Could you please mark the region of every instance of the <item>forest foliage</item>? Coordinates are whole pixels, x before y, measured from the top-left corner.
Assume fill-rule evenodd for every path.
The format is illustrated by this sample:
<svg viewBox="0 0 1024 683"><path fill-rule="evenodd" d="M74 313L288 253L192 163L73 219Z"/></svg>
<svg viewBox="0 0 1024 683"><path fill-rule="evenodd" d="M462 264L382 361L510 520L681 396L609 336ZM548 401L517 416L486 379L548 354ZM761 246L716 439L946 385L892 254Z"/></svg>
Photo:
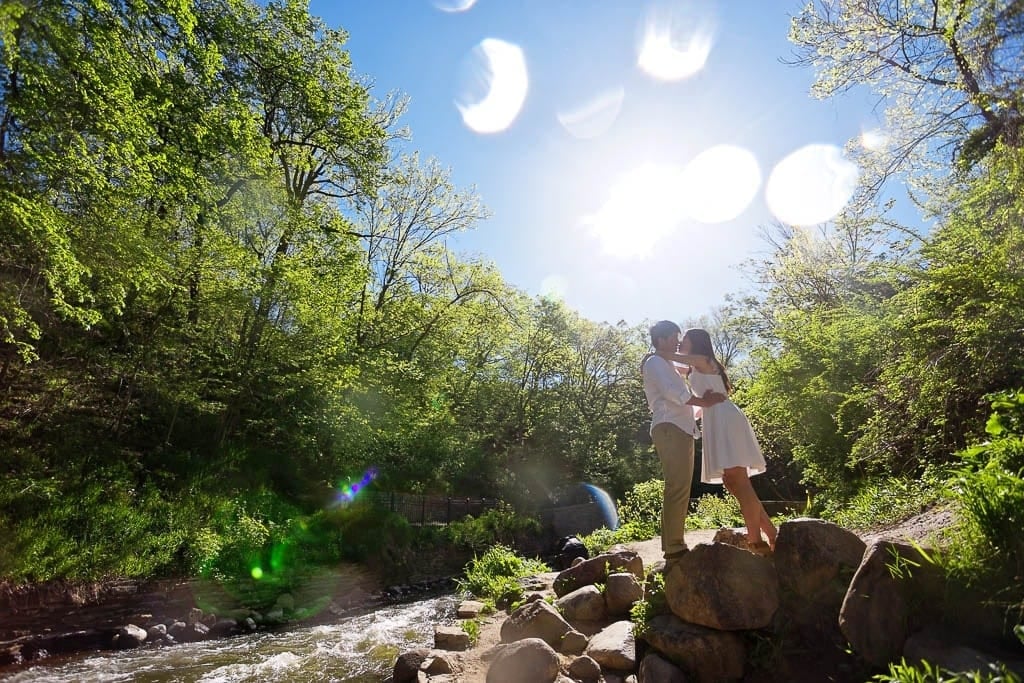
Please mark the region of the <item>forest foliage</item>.
<svg viewBox="0 0 1024 683"><path fill-rule="evenodd" d="M456 187L445 164L408 150L401 95L375 93L351 66L344 31L326 26L300 0L131 0L45 0L0 4L0 528L0 575L17 581L191 572L216 561L220 549L291 537L295 518L330 526L339 488L372 472L380 489L502 498L522 510L534 509L574 482L597 483L617 497L660 473L646 436L648 415L636 366L646 347L644 326L592 322L553 299L532 297L506 282L493 263L452 250L448 238L483 225L489 213L473 189ZM865 187L844 214L816 229L766 226L771 254L748 265L757 289L709 305L703 325L711 329L771 463L767 497L840 499L883 477L911 477L958 462L954 454L983 434L990 393L1024 387L1024 164L1019 43L1024 27L1020 3L907 3L915 10L894 16L892 2L813 3L792 22L797 62L816 68L818 96L864 85L889 98L889 151L850 150L864 171ZM932 224L927 232L900 223L883 189L906 182ZM894 35L915 48L893 55Z"/></svg>

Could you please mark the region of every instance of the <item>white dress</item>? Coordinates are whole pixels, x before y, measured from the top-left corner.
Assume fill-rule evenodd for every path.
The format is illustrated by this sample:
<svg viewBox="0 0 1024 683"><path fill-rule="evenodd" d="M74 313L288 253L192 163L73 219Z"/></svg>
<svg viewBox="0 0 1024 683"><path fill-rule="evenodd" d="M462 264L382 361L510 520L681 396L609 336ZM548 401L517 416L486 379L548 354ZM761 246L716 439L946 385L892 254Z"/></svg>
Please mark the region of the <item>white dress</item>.
<svg viewBox="0 0 1024 683"><path fill-rule="evenodd" d="M701 482L713 484L722 484L723 469L745 465L749 477L766 471L766 463L750 424L743 412L730 399L710 407L701 409L702 461ZM693 368L688 376L693 395L700 396L709 390L725 394L724 382L719 374L704 374Z"/></svg>

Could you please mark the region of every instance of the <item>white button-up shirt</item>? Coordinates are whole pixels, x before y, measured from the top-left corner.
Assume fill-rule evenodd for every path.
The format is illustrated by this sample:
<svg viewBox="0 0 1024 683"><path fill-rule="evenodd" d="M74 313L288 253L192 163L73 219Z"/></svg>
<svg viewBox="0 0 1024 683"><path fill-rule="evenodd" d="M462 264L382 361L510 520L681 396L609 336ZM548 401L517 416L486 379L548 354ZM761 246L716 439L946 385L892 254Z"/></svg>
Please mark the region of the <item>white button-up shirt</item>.
<svg viewBox="0 0 1024 683"><path fill-rule="evenodd" d="M653 414L651 428L661 423L672 423L688 434L696 436L696 425L692 406L686 404L693 396L687 384L674 368L670 362L657 355L652 355L644 362L642 370L644 391L650 408Z"/></svg>

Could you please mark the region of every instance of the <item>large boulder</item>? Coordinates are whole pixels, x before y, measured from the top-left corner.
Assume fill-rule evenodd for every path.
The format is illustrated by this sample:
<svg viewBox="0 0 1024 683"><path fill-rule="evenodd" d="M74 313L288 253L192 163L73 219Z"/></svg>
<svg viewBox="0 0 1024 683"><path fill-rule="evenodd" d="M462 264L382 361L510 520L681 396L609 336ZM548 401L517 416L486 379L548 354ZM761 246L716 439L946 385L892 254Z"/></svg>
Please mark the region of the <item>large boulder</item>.
<svg viewBox="0 0 1024 683"><path fill-rule="evenodd" d="M863 558L866 545L857 535L835 524L817 519L801 518L784 522L780 527L775 548L774 559L780 587L780 606L803 640L812 645L843 647L846 643L838 628L839 612L852 578Z"/></svg>
<svg viewBox="0 0 1024 683"><path fill-rule="evenodd" d="M538 638L527 638L501 647L490 664L486 679L487 683L552 683L559 677L559 659L557 653L545 642Z"/></svg>
<svg viewBox="0 0 1024 683"><path fill-rule="evenodd" d="M743 638L736 633L708 628L684 622L674 615L663 615L654 618L648 622L643 637L651 646L665 657L679 666L690 680L707 683L739 679L743 677L746 652Z"/></svg>
<svg viewBox="0 0 1024 683"><path fill-rule="evenodd" d="M539 638L553 647L558 647L564 635L573 629L557 610L545 601L541 600L523 605L518 608L502 623L500 631L500 639L504 643L530 638Z"/></svg>
<svg viewBox="0 0 1024 683"><path fill-rule="evenodd" d="M872 665L884 666L898 658L903 651L908 635L924 622L938 616L933 610L938 609L942 599L942 575L921 549L905 544L881 540L874 543L867 550L851 582L840 611L839 628L855 652Z"/></svg>
<svg viewBox="0 0 1024 683"><path fill-rule="evenodd" d="M130 649L138 647L146 641L148 636L147 631L136 625L130 623L119 628L114 637L115 646L119 649Z"/></svg>
<svg viewBox="0 0 1024 683"><path fill-rule="evenodd" d="M618 570L628 571L641 580L644 575L643 562L639 555L633 551L621 550L616 552L605 553L584 561L558 574L553 583L553 589L558 598L583 586L605 582L609 573Z"/></svg>
<svg viewBox="0 0 1024 683"><path fill-rule="evenodd" d="M636 665L636 646L633 631L633 624L629 621L618 621L608 626L593 636L584 653L600 664L603 668L622 671L633 670Z"/></svg>
<svg viewBox="0 0 1024 683"><path fill-rule="evenodd" d="M665 573L665 596L672 613L687 622L721 630L748 630L764 628L770 624L779 604L778 580L772 562L765 558L729 545L721 544L700 544L667 567Z"/></svg>
<svg viewBox="0 0 1024 683"><path fill-rule="evenodd" d="M561 597L555 602L555 606L569 623L590 622L606 620L607 614L605 597L596 586L588 584Z"/></svg>
<svg viewBox="0 0 1024 683"><path fill-rule="evenodd" d="M631 573L611 573L606 580L604 597L608 614L613 617L624 616L628 615L634 603L642 599L644 591L640 581Z"/></svg>

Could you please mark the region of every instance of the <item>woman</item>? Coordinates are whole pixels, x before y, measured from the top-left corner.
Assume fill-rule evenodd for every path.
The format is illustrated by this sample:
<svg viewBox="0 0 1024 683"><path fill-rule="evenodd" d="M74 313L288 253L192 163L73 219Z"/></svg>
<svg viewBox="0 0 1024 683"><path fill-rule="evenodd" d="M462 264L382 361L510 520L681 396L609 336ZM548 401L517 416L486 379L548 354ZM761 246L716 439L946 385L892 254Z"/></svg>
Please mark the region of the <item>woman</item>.
<svg viewBox="0 0 1024 683"><path fill-rule="evenodd" d="M695 395L673 366L672 357L676 355L679 347L681 330L674 322L662 320L649 329L653 352L645 356L641 363L644 391L652 414L651 435L657 453L662 465L665 484L661 520L662 548L666 561L675 561L688 551L684 537L686 512L688 507L694 459L694 437L697 430L692 406L706 409L727 399L724 392L707 392L702 395Z"/></svg>
<svg viewBox="0 0 1024 683"><path fill-rule="evenodd" d="M747 545L753 552L764 553L773 550L777 532L752 486L749 477L764 472L766 468L765 460L749 422L741 410L730 399L703 410L701 416L702 456L701 482L715 484L722 483L729 492L738 499L747 529ZM699 395L709 390L728 395L732 390L726 371L715 356L709 334L705 329L693 328L686 331L679 348L680 354L674 359L691 367L688 377L692 392ZM767 544L761 537L762 530L767 538Z"/></svg>

